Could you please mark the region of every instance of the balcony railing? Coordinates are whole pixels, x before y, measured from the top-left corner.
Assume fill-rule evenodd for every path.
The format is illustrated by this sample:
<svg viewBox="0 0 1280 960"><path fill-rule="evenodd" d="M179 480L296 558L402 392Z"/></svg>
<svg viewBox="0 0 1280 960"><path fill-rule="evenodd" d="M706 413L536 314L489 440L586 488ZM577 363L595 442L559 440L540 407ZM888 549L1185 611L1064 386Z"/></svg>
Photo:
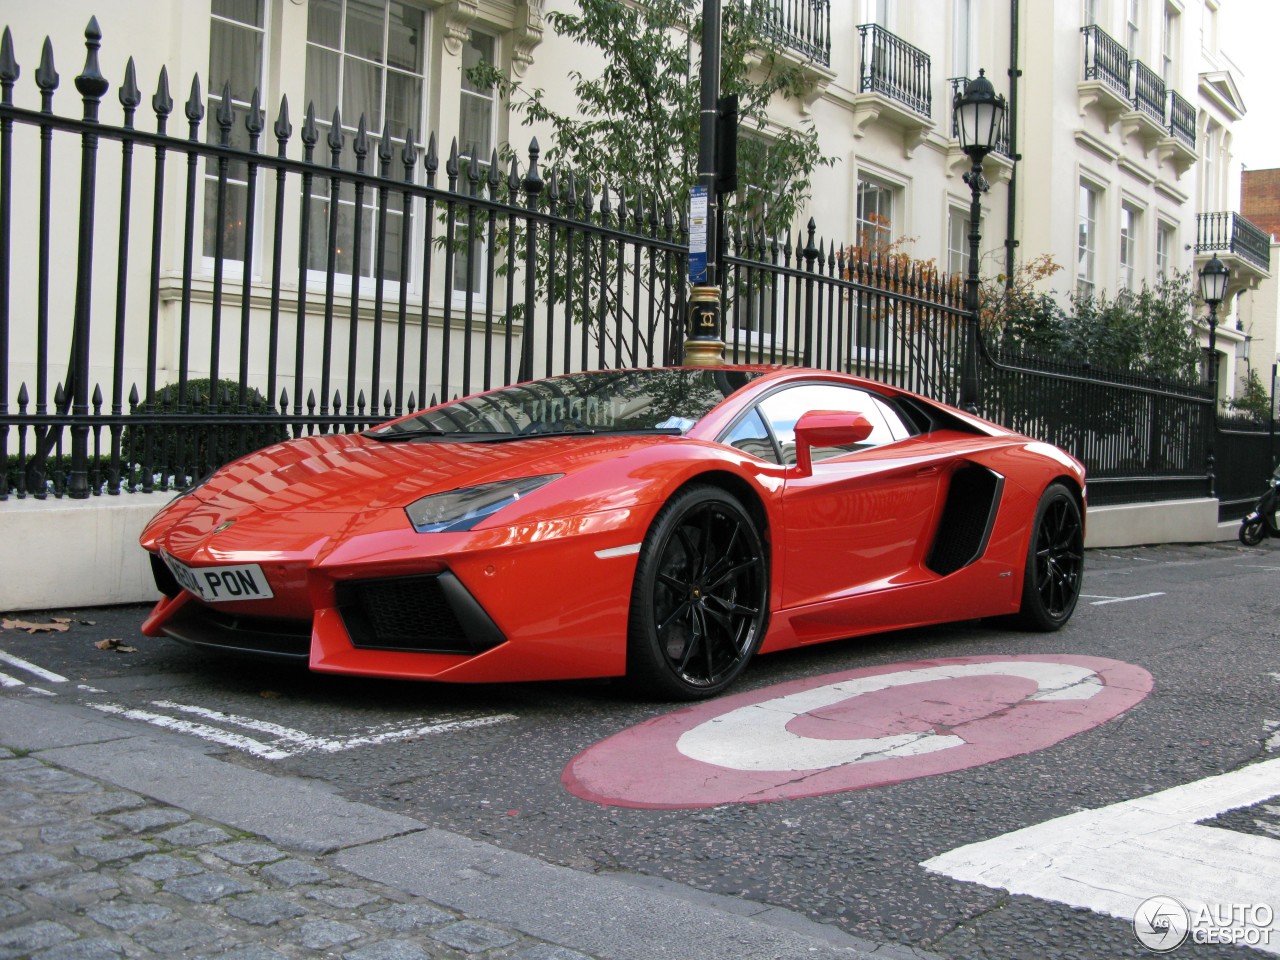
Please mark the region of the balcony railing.
<svg viewBox="0 0 1280 960"><path fill-rule="evenodd" d="M1163 128L1165 124L1165 83L1149 66L1138 60L1131 60L1132 76L1131 90L1132 94L1131 101L1135 109L1147 115L1157 122Z"/></svg>
<svg viewBox="0 0 1280 960"><path fill-rule="evenodd" d="M1194 106L1175 91L1169 91L1169 124L1168 129L1171 136L1181 141L1193 151L1196 146L1196 111Z"/></svg>
<svg viewBox="0 0 1280 960"><path fill-rule="evenodd" d="M860 92L876 92L907 105L912 110L925 116L931 116L931 71L929 55L876 24L858 25L861 42Z"/></svg>
<svg viewBox="0 0 1280 960"><path fill-rule="evenodd" d="M1196 253L1230 252L1270 273L1270 238L1264 231L1237 213L1231 212L1215 212L1197 214L1197 232Z"/></svg>
<svg viewBox="0 0 1280 960"><path fill-rule="evenodd" d="M966 77L957 77L948 79L952 92L951 131L952 138L958 138L959 134L958 120L954 107L956 97L962 94L970 79ZM1012 157L1009 141L1009 115L1007 110L1001 120L996 139L995 151L1007 157Z"/></svg>
<svg viewBox="0 0 1280 960"><path fill-rule="evenodd" d="M829 66L831 38L830 23L830 0L748 0L754 11L763 17L765 34L771 39L802 54L806 58L825 66Z"/></svg>
<svg viewBox="0 0 1280 960"><path fill-rule="evenodd" d="M1095 24L1091 24L1081 29L1084 39L1084 80L1101 80L1126 99L1130 100L1129 83L1129 60L1126 48Z"/></svg>

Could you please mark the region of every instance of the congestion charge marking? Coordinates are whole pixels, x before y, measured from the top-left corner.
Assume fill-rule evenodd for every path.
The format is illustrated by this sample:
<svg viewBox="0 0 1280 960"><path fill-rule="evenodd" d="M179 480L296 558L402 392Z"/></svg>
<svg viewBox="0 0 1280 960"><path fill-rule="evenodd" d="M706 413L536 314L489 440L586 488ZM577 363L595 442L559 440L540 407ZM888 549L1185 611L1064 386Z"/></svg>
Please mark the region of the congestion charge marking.
<svg viewBox="0 0 1280 960"><path fill-rule="evenodd" d="M799 680L706 702L646 721L595 744L573 759L562 774L562 782L573 795L605 805L657 808L679 808L783 800L873 787L959 770L1042 749L1118 716L1145 698L1154 682L1144 669L1108 658L1066 655L949 658L887 665Z"/></svg>

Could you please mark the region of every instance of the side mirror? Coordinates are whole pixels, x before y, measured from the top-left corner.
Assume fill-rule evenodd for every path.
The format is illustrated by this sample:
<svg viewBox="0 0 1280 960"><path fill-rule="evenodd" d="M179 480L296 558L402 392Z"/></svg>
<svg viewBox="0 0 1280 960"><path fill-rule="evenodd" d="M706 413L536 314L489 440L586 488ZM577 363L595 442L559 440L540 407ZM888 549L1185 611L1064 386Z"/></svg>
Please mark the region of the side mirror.
<svg viewBox="0 0 1280 960"><path fill-rule="evenodd" d="M797 466L804 476L812 473L812 447L831 447L859 443L867 439L873 431L873 425L861 414L845 411L808 411L800 417L795 427Z"/></svg>

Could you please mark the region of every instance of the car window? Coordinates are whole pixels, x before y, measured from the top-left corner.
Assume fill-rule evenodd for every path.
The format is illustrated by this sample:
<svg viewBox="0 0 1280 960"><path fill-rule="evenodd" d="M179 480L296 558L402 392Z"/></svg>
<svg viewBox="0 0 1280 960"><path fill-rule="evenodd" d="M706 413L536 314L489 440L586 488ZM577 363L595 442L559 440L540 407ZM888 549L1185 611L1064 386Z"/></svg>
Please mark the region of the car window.
<svg viewBox="0 0 1280 960"><path fill-rule="evenodd" d="M779 462L776 449L758 410L753 408L725 435L722 442L754 456L775 463Z"/></svg>
<svg viewBox="0 0 1280 960"><path fill-rule="evenodd" d="M859 443L835 447L813 448L813 461L818 461L882 445L906 438L914 432L899 414L881 399L862 389L829 384L804 384L780 391L764 399L759 405L759 409L782 449L785 463L796 463L795 444L795 425L802 414L816 410L837 410L855 412L864 416L872 425L872 432L867 439Z"/></svg>

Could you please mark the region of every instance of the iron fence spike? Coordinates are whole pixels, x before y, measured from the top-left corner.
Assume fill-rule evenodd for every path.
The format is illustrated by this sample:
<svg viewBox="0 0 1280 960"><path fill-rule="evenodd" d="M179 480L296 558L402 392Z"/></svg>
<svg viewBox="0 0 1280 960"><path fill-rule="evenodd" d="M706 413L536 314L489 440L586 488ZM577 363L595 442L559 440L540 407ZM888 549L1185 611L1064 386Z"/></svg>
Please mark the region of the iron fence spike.
<svg viewBox="0 0 1280 960"><path fill-rule="evenodd" d="M5 89L5 104L11 103L11 88L20 75L20 67L16 60L10 28L6 26L0 36L0 83ZM52 63L52 54L50 50L50 63Z"/></svg>
<svg viewBox="0 0 1280 960"><path fill-rule="evenodd" d="M287 95L282 95L278 112L273 128L274 134L279 142L282 150L284 146L291 137L293 128L290 121L288 100Z"/></svg>

